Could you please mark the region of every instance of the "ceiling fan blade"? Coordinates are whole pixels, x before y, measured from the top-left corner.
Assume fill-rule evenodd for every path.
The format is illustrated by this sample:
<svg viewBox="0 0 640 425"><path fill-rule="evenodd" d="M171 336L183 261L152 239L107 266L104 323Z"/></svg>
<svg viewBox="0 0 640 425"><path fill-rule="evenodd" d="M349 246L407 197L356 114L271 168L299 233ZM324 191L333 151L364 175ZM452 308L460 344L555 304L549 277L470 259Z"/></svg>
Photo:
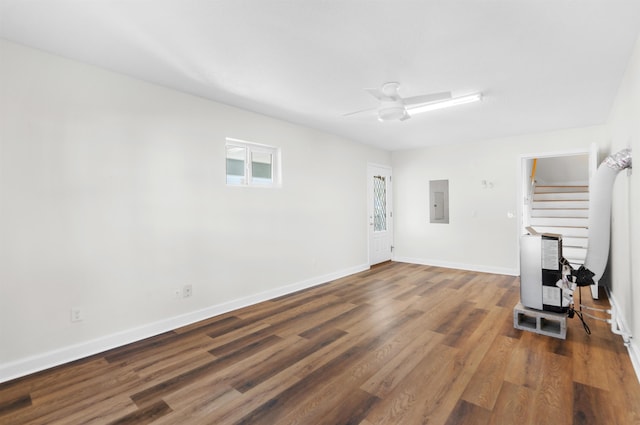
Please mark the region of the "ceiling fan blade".
<svg viewBox="0 0 640 425"><path fill-rule="evenodd" d="M403 121L411 118L411 113L414 109L418 109L434 105L452 98L450 91L416 96L405 98L401 97L398 92L400 85L398 82L388 82L383 84L380 89L374 88L365 88L364 90L375 98L380 101L380 105L376 108L371 108L344 114L344 116L349 116L363 113L376 112L379 121Z"/></svg>
<svg viewBox="0 0 640 425"><path fill-rule="evenodd" d="M400 99L400 97L396 95L391 95L391 96L384 93L379 89L371 88L365 88L364 90L380 101L396 101Z"/></svg>
<svg viewBox="0 0 640 425"><path fill-rule="evenodd" d="M441 101L451 99L451 92L441 92L439 93L433 93L425 95L416 96L405 98L404 97L403 101L406 106L411 106Z"/></svg>
<svg viewBox="0 0 640 425"><path fill-rule="evenodd" d="M364 113L373 112L377 111L378 108L367 108L369 109L365 109L352 112L344 114L343 116L349 116Z"/></svg>

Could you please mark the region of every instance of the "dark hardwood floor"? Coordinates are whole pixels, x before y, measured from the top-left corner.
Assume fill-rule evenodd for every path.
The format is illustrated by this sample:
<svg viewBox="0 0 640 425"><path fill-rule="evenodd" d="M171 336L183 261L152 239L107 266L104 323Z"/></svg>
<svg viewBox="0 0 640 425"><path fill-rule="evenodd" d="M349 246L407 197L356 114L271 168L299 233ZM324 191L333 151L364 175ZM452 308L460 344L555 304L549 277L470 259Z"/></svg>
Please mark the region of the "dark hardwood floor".
<svg viewBox="0 0 640 425"><path fill-rule="evenodd" d="M605 323L588 320L593 334L586 335L578 318L569 320L566 341L513 329L513 308L519 300L519 278L400 263L385 263L362 273L216 317L139 342L0 385L0 424L347 424L424 424L447 425L478 424L517 425L536 424L615 425L640 424L640 387L621 338L612 334ZM588 290L584 290L585 302L592 303ZM606 299L594 303L607 306Z"/></svg>

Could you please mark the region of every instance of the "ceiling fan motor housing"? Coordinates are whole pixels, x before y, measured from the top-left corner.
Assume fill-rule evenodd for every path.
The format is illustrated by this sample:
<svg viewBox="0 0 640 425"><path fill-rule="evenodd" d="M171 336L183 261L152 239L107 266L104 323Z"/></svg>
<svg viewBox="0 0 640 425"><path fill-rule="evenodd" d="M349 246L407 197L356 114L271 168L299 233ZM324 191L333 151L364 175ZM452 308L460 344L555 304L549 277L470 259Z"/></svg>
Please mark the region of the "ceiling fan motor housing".
<svg viewBox="0 0 640 425"><path fill-rule="evenodd" d="M399 94L399 90L400 84L397 82L388 82L384 84L383 84L380 91L383 95L395 100L400 98Z"/></svg>

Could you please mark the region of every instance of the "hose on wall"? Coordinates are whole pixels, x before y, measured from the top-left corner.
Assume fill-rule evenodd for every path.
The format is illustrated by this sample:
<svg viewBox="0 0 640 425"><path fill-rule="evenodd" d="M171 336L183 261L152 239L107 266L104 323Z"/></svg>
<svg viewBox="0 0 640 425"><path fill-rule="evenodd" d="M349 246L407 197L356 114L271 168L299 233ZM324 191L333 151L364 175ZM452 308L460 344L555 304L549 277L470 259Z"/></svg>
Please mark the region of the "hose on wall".
<svg viewBox="0 0 640 425"><path fill-rule="evenodd" d="M624 149L607 157L600 165L591 182L589 202L588 237L588 247L584 267L578 273L582 272L582 276L578 275L578 279L588 279L583 283L588 284L597 283L603 274L608 260L610 241L610 229L612 194L613 184L618 173L624 169L631 167L632 163L631 149ZM587 276L592 274L592 278Z"/></svg>

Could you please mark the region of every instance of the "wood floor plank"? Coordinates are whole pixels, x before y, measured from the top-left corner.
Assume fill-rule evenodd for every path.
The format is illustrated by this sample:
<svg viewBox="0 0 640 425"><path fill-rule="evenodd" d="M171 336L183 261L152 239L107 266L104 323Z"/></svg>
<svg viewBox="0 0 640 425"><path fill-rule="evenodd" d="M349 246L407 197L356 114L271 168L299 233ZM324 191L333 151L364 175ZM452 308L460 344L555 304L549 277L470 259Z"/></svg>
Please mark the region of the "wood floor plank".
<svg viewBox="0 0 640 425"><path fill-rule="evenodd" d="M252 323L266 320L271 324L287 320L310 311L320 308L327 303L334 302L338 302L342 299L332 294L317 294L311 290L305 290L288 297L282 298L279 302L271 301L260 303L255 306L251 306L238 311L237 316L242 318L245 326Z"/></svg>
<svg viewBox="0 0 640 425"><path fill-rule="evenodd" d="M62 420L78 411L91 414L89 409L108 400L121 402L116 396L128 393L140 385L139 377L132 371L125 369L108 374L93 376L73 386L51 391L41 388L36 392L32 393L33 409L24 409L18 416L13 418L10 416L6 418L10 423L14 420L18 423L22 422L52 423L58 420Z"/></svg>
<svg viewBox="0 0 640 425"><path fill-rule="evenodd" d="M136 354L141 355L151 348L156 347L161 347L170 342L173 341L176 335L174 332L167 332L162 334L145 339L146 340L139 341L135 344L129 344L125 346L111 350L103 356L107 362L112 363L118 362L124 360L131 360Z"/></svg>
<svg viewBox="0 0 640 425"><path fill-rule="evenodd" d="M204 377L174 392L167 395L163 399L170 406L172 411L155 421L154 424L179 424L198 423L201 419L209 418L209 423L214 423L211 420L220 408L241 398L242 394L229 386L220 382L218 375L212 374Z"/></svg>
<svg viewBox="0 0 640 425"><path fill-rule="evenodd" d="M630 423L625 421L621 423L617 421L614 411L614 407L604 401L610 398L605 390L575 382L573 386L573 424L593 425L604 424L621 425Z"/></svg>
<svg viewBox="0 0 640 425"><path fill-rule="evenodd" d="M429 358L424 358L394 389L377 403L365 418L373 425L392 424L410 424L429 423L428 420L433 411L437 408L450 383L451 371L455 369L455 361L457 349L439 344L431 350Z"/></svg>
<svg viewBox="0 0 640 425"><path fill-rule="evenodd" d="M336 328L337 329L346 329L350 328L350 324L359 322L372 313L374 309L370 304L361 304L327 320L321 322L299 334L301 336L307 338L312 338L316 335L330 329Z"/></svg>
<svg viewBox="0 0 640 425"><path fill-rule="evenodd" d="M450 415L445 425L486 425L490 418L491 411L480 407L464 400L460 400Z"/></svg>
<svg viewBox="0 0 640 425"><path fill-rule="evenodd" d="M504 315L501 319L496 322L496 326L500 327L500 334L514 339L520 339L524 331L514 328L514 323L513 314L508 315ZM509 311L512 311L511 307L506 309Z"/></svg>
<svg viewBox="0 0 640 425"><path fill-rule="evenodd" d="M170 408L164 401L160 400L144 408L137 410L111 422L110 425L145 424L149 424L153 422L158 418L163 416L171 412Z"/></svg>
<svg viewBox="0 0 640 425"><path fill-rule="evenodd" d="M458 348L456 355L456 360L455 367L451 372L450 378L447 390L436 409L431 414L430 419L435 423L446 423L450 414L457 404L473 376L477 371L483 359L493 349L493 342L498 334L499 328L492 325L505 313L502 308L497 308L490 311L485 319L469 337L465 346Z"/></svg>
<svg viewBox="0 0 640 425"><path fill-rule="evenodd" d="M246 392L257 385L265 381L271 377L303 360L312 354L326 346L330 345L338 339L344 336L346 332L338 330L332 329L316 336L310 340L301 340L291 345L285 354L266 359L253 367L244 370L229 381L230 385L238 391L242 393Z"/></svg>
<svg viewBox="0 0 640 425"><path fill-rule="evenodd" d="M154 367L147 368L141 371L134 371L140 377L139 384L135 392L141 391L145 389L181 375L197 367L210 363L214 357L209 352L194 351L161 363L158 368Z"/></svg>
<svg viewBox="0 0 640 425"><path fill-rule="evenodd" d="M489 353L485 355L468 385L467 385L461 399L489 410L493 409L504 382L505 365L510 357L516 344L516 340L503 336L498 335L492 343L493 347Z"/></svg>
<svg viewBox="0 0 640 425"><path fill-rule="evenodd" d="M446 333L445 331L446 337L442 343L455 347L459 347L466 343L469 337L477 328L486 317L489 311L477 308L473 308L468 311L461 313L455 320L451 322L451 326Z"/></svg>
<svg viewBox="0 0 640 425"><path fill-rule="evenodd" d="M329 347L325 347L310 355L305 361L291 366L290 369L302 378L322 367L338 356L357 346L361 346L368 343L371 338L386 328L377 326L378 323L388 323L395 316L406 309L399 307L399 310L387 309L376 312L375 316L368 315L357 321L353 321L353 316L349 320L349 325L343 322L336 323L336 327L341 330L348 329L347 334ZM421 323L415 323L417 327Z"/></svg>
<svg viewBox="0 0 640 425"><path fill-rule="evenodd" d="M431 331L424 330L408 345L396 356L388 362L364 383L361 388L366 391L383 399L390 392L426 357L427 357L434 348L441 343L445 336Z"/></svg>
<svg viewBox="0 0 640 425"><path fill-rule="evenodd" d="M61 388L72 386L87 379L92 376L98 375L105 371L119 370L120 366L115 366L111 367L104 358L94 357L56 367L5 383L0 384L0 400L10 399L20 395L32 393L39 390L44 389L48 392L54 392Z"/></svg>
<svg viewBox="0 0 640 425"><path fill-rule="evenodd" d="M294 411L293 415L298 416L299 411L309 412L308 405L318 405L314 400L315 396L309 398L310 394L324 391L326 387L330 385L346 370L352 368L360 362L366 355L385 343L388 338L404 325L423 313L416 311L410 311L393 319L389 323L379 324L383 331L369 335L357 344L306 376L293 386L258 408L243 418L238 424L283 423L290 412ZM322 406L323 410L329 408L330 404ZM308 391L308 387L315 387L313 392ZM326 391L320 399L327 398Z"/></svg>
<svg viewBox="0 0 640 425"><path fill-rule="evenodd" d="M382 285L376 289L364 291L359 291L360 293L356 295L352 295L350 298L350 301L355 304L374 303L378 300L382 299L386 299L393 298L388 296L391 292L392 295L398 288L397 284L390 284L388 285Z"/></svg>
<svg viewBox="0 0 640 425"><path fill-rule="evenodd" d="M302 423L311 423L319 425L354 424L359 424L364 418L375 404L379 402L379 398L370 394L365 391L356 388L349 391L336 403L334 408L328 409L321 414L314 417L304 418L308 421Z"/></svg>
<svg viewBox="0 0 640 425"><path fill-rule="evenodd" d="M546 372L541 375L538 387L536 389L535 396L533 402L533 408L536 413L536 421L543 423L572 423L571 411L568 407L573 405L573 389L570 371L572 370L571 358L564 356L546 352L542 354L542 369Z"/></svg>
<svg viewBox="0 0 640 425"><path fill-rule="evenodd" d="M200 392L196 389L196 401L192 402L191 390L195 387L187 387L171 395L166 397L172 407L177 406L172 413L157 421L157 425L192 424L200 425L219 424L234 424L250 413L298 382L299 378L286 372L279 375L277 379L267 380L245 393L240 393L220 382L220 378L216 376L214 381L209 383L209 392L205 392L203 397L199 396ZM180 406L175 403L174 398L181 399Z"/></svg>
<svg viewBox="0 0 640 425"><path fill-rule="evenodd" d="M535 413L532 407L535 390L527 388L505 381L502 385L493 408L488 425L499 425L512 424L525 425L529 424L542 423L531 419ZM555 421L551 423L560 423Z"/></svg>
<svg viewBox="0 0 640 425"><path fill-rule="evenodd" d="M138 410L134 403L127 397L123 395L116 395L91 404L91 409L77 409L75 405L53 412L48 416L38 418L44 423L55 425L80 424L87 425L96 425L121 420L123 416L133 414ZM134 417L141 418L152 412L148 411Z"/></svg>
<svg viewBox="0 0 640 425"><path fill-rule="evenodd" d="M6 415L29 406L32 404L31 397L29 394L23 394L19 396L0 402L0 416Z"/></svg>
<svg viewBox="0 0 640 425"><path fill-rule="evenodd" d="M520 300L520 291L519 284L520 283L516 282L505 288L506 289L502 295L495 304L496 306L503 307L511 308L517 304ZM508 281L513 282L513 278Z"/></svg>
<svg viewBox="0 0 640 425"><path fill-rule="evenodd" d="M442 302L459 297L459 292L452 288L446 286L446 285L439 288L435 287L438 286L428 281L420 284L422 291L418 293L419 299L416 304L416 308L419 308L426 312L428 312L435 307L439 306Z"/></svg>
<svg viewBox="0 0 640 425"><path fill-rule="evenodd" d="M256 331L237 338L223 344L216 346L207 351L217 357L222 357L227 356L235 352L251 346L263 344L266 341L272 340L275 338L282 338L275 335L273 327L269 325L261 328Z"/></svg>
<svg viewBox="0 0 640 425"><path fill-rule="evenodd" d="M297 424L487 424L491 425L522 424L640 424L640 385L621 337L611 333L607 324L588 320L592 335L587 335L578 319L569 319L566 341L513 328L513 307L519 299L519 278L406 263L387 262L370 270L250 306L42 372L0 384L0 424L66 424L151 423L160 425ZM586 291L583 303L608 309L607 298L592 301Z"/></svg>
<svg viewBox="0 0 640 425"><path fill-rule="evenodd" d="M323 308L319 308L313 311L307 312L303 315L296 316L296 317L279 323L279 327L275 332L278 336L285 337L300 334L312 328L317 327L318 324L331 319L354 308L354 304L347 304L340 302L328 304Z"/></svg>
<svg viewBox="0 0 640 425"><path fill-rule="evenodd" d="M38 399L38 404L33 405L33 409L25 409L20 411L15 415L0 417L0 421L6 420L8 424L19 424L23 423L36 424L43 424L64 423L70 417L83 418L87 421L91 420L95 423L107 423L101 417L109 418L111 413L116 412L114 419L136 409L133 403L126 395L139 385L134 375L127 374L127 379L119 382L113 382L106 378L105 382L111 382L111 385L105 385L82 387L77 393L71 392L45 394Z"/></svg>
<svg viewBox="0 0 640 425"><path fill-rule="evenodd" d="M211 345L212 347L211 339L205 335L201 335L201 341L187 341L183 347L173 347L162 353L150 353L149 358L144 360L139 360L127 366L141 377L149 382L160 376L167 376L167 374L177 373L187 365L195 365L199 363L204 363L211 360L213 356L209 352Z"/></svg>
<svg viewBox="0 0 640 425"><path fill-rule="evenodd" d="M444 324L446 324L448 319L454 320L460 313L464 309L473 307L473 304L457 299L459 295L457 292L445 288L437 292L431 297L423 297L413 302L413 307L426 312L424 319L426 328L435 331ZM446 328L441 331L447 332Z"/></svg>
<svg viewBox="0 0 640 425"><path fill-rule="evenodd" d="M511 357L506 365L505 374L505 380L512 383L529 388L538 388L541 378L540 372L543 366L543 351L534 349L541 336L527 332L526 331L519 340L517 347L513 351Z"/></svg>
<svg viewBox="0 0 640 425"><path fill-rule="evenodd" d="M603 338L597 335L588 335L579 333L573 345L574 354L572 363L573 369L573 379L577 382L606 390L610 389L608 378L605 365L608 360L606 354L609 343L606 338Z"/></svg>
<svg viewBox="0 0 640 425"><path fill-rule="evenodd" d="M247 346L231 354L214 359L206 363L186 371L180 374L131 395L132 400L139 406L143 406L156 401L165 395L175 391L193 382L202 376L220 371L237 363L257 353L264 352L266 347L270 347L282 341L282 339L276 336L270 336L270 337Z"/></svg>

